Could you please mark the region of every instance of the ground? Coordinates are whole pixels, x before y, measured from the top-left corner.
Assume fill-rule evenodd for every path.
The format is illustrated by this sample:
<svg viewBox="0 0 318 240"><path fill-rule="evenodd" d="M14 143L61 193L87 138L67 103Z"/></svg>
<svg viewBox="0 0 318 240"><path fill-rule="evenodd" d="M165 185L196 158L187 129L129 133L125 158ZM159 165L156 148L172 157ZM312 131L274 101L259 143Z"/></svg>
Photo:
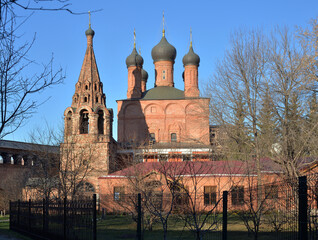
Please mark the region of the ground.
<svg viewBox="0 0 318 240"><path fill-rule="evenodd" d="M8 215L4 217L0 217L0 240L31 240L31 239L22 235L9 230L9 217Z"/></svg>
<svg viewBox="0 0 318 240"><path fill-rule="evenodd" d="M97 238L99 240L105 239L118 240L136 240L136 224L129 215L107 215L105 220L98 219ZM195 239L193 233L184 228L183 224L172 219L171 218L168 230L168 239L192 240ZM228 230L228 240L239 240L244 239L249 240L253 240L253 235L247 233L246 229L242 223L233 219L229 219ZM29 238L9 230L9 225L8 216L4 217L0 217L0 240L32 240ZM159 240L163 240L163 234L160 223L156 223L153 228L153 231L144 231L144 239ZM259 240L267 240L276 239L276 233L268 231L262 231L259 236ZM210 233L202 239L222 239L222 232L216 232ZM284 237L289 239L289 233L285 233Z"/></svg>

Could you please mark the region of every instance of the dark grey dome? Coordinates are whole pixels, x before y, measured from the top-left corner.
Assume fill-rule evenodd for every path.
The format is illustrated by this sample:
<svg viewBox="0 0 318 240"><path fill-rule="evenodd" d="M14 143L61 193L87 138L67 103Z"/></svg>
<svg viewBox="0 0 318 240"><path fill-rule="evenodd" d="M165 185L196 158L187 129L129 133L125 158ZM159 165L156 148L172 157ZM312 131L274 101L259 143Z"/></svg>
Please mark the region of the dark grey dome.
<svg viewBox="0 0 318 240"><path fill-rule="evenodd" d="M184 56L182 62L183 60L183 65L185 66L190 65L194 65L199 66L200 61L200 57L195 53L194 52L192 46L191 46L188 53Z"/></svg>
<svg viewBox="0 0 318 240"><path fill-rule="evenodd" d="M147 70L146 72L143 68L141 71L141 80L147 82L148 76Z"/></svg>
<svg viewBox="0 0 318 240"><path fill-rule="evenodd" d="M91 27L89 27L85 32L86 36L90 35L93 36L95 35L94 29L93 31Z"/></svg>
<svg viewBox="0 0 318 240"><path fill-rule="evenodd" d="M126 58L126 62L127 68L131 66L142 66L144 61L142 57L138 54L135 47L134 48L131 54Z"/></svg>
<svg viewBox="0 0 318 240"><path fill-rule="evenodd" d="M169 43L166 39L164 35L161 40L152 50L151 54L154 62L163 61L170 61L174 62L174 61L176 57L176 51L175 47L170 44Z"/></svg>

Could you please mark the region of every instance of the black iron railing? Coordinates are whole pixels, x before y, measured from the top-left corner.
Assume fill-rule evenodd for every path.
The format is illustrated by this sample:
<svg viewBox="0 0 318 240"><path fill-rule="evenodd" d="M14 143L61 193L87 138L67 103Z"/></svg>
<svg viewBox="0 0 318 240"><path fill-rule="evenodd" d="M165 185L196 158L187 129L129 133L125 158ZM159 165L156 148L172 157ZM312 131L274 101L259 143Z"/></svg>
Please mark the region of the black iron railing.
<svg viewBox="0 0 318 240"><path fill-rule="evenodd" d="M71 239L96 240L96 195L94 194L92 199L78 200L67 200L66 198L62 200L48 200L44 199L41 201L20 201L10 202L10 229L24 233L24 234L39 238L48 239Z"/></svg>

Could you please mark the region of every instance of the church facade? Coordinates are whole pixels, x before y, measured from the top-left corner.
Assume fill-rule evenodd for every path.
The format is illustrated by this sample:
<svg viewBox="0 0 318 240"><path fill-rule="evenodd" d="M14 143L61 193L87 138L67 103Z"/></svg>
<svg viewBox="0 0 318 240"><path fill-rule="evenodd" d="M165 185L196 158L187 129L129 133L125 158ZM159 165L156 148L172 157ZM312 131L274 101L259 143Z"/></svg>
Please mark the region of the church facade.
<svg viewBox="0 0 318 240"><path fill-rule="evenodd" d="M72 99L72 105L65 110L64 114L65 124L64 141L61 145L60 151L62 160L61 165L66 168L73 159L89 166L79 171L86 171L85 180L91 185L95 192L99 192L98 178L122 169L134 163L143 162L206 160L210 160L211 152L209 130L209 99L200 97L200 92L198 86L198 70L200 59L193 49L191 40L189 51L183 58L184 71L183 75L184 89L180 90L174 87L174 67L177 51L166 39L164 30L160 41L152 50L151 54L153 59L155 71L155 88L147 89L148 74L143 68L143 58L136 50L135 43L131 54L127 57L126 62L128 73L127 99L117 100L118 132L117 142L113 139L112 132L113 110L106 108L105 95L98 71L93 46L94 31L90 28L85 32L87 39L87 48L78 81L75 86L75 92ZM133 162L127 161L123 156L131 155Z"/></svg>

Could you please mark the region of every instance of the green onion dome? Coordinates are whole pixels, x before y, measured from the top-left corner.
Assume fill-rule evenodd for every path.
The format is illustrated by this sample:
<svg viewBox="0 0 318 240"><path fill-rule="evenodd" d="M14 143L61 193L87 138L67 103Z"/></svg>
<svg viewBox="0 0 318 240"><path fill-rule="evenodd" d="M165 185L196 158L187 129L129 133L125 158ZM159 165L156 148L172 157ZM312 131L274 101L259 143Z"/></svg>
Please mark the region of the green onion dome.
<svg viewBox="0 0 318 240"><path fill-rule="evenodd" d="M141 81L143 81L147 82L148 76L147 70L146 72L143 68L141 71Z"/></svg>
<svg viewBox="0 0 318 240"><path fill-rule="evenodd" d="M184 56L182 61L184 66L191 65L199 66L200 61L200 57L195 53L194 52L192 46L193 45L191 45L188 53Z"/></svg>
<svg viewBox="0 0 318 240"><path fill-rule="evenodd" d="M92 29L89 25L89 27L85 32L86 36L90 35L93 36L95 35L94 29L93 31Z"/></svg>
<svg viewBox="0 0 318 240"><path fill-rule="evenodd" d="M131 66L142 66L144 61L142 57L138 54L135 47L134 48L131 54L126 58L126 62L127 68Z"/></svg>
<svg viewBox="0 0 318 240"><path fill-rule="evenodd" d="M154 63L160 61L170 61L174 62L174 61L176 57L176 51L175 47L170 44L166 39L164 35L163 36L160 42L153 48L151 53Z"/></svg>

